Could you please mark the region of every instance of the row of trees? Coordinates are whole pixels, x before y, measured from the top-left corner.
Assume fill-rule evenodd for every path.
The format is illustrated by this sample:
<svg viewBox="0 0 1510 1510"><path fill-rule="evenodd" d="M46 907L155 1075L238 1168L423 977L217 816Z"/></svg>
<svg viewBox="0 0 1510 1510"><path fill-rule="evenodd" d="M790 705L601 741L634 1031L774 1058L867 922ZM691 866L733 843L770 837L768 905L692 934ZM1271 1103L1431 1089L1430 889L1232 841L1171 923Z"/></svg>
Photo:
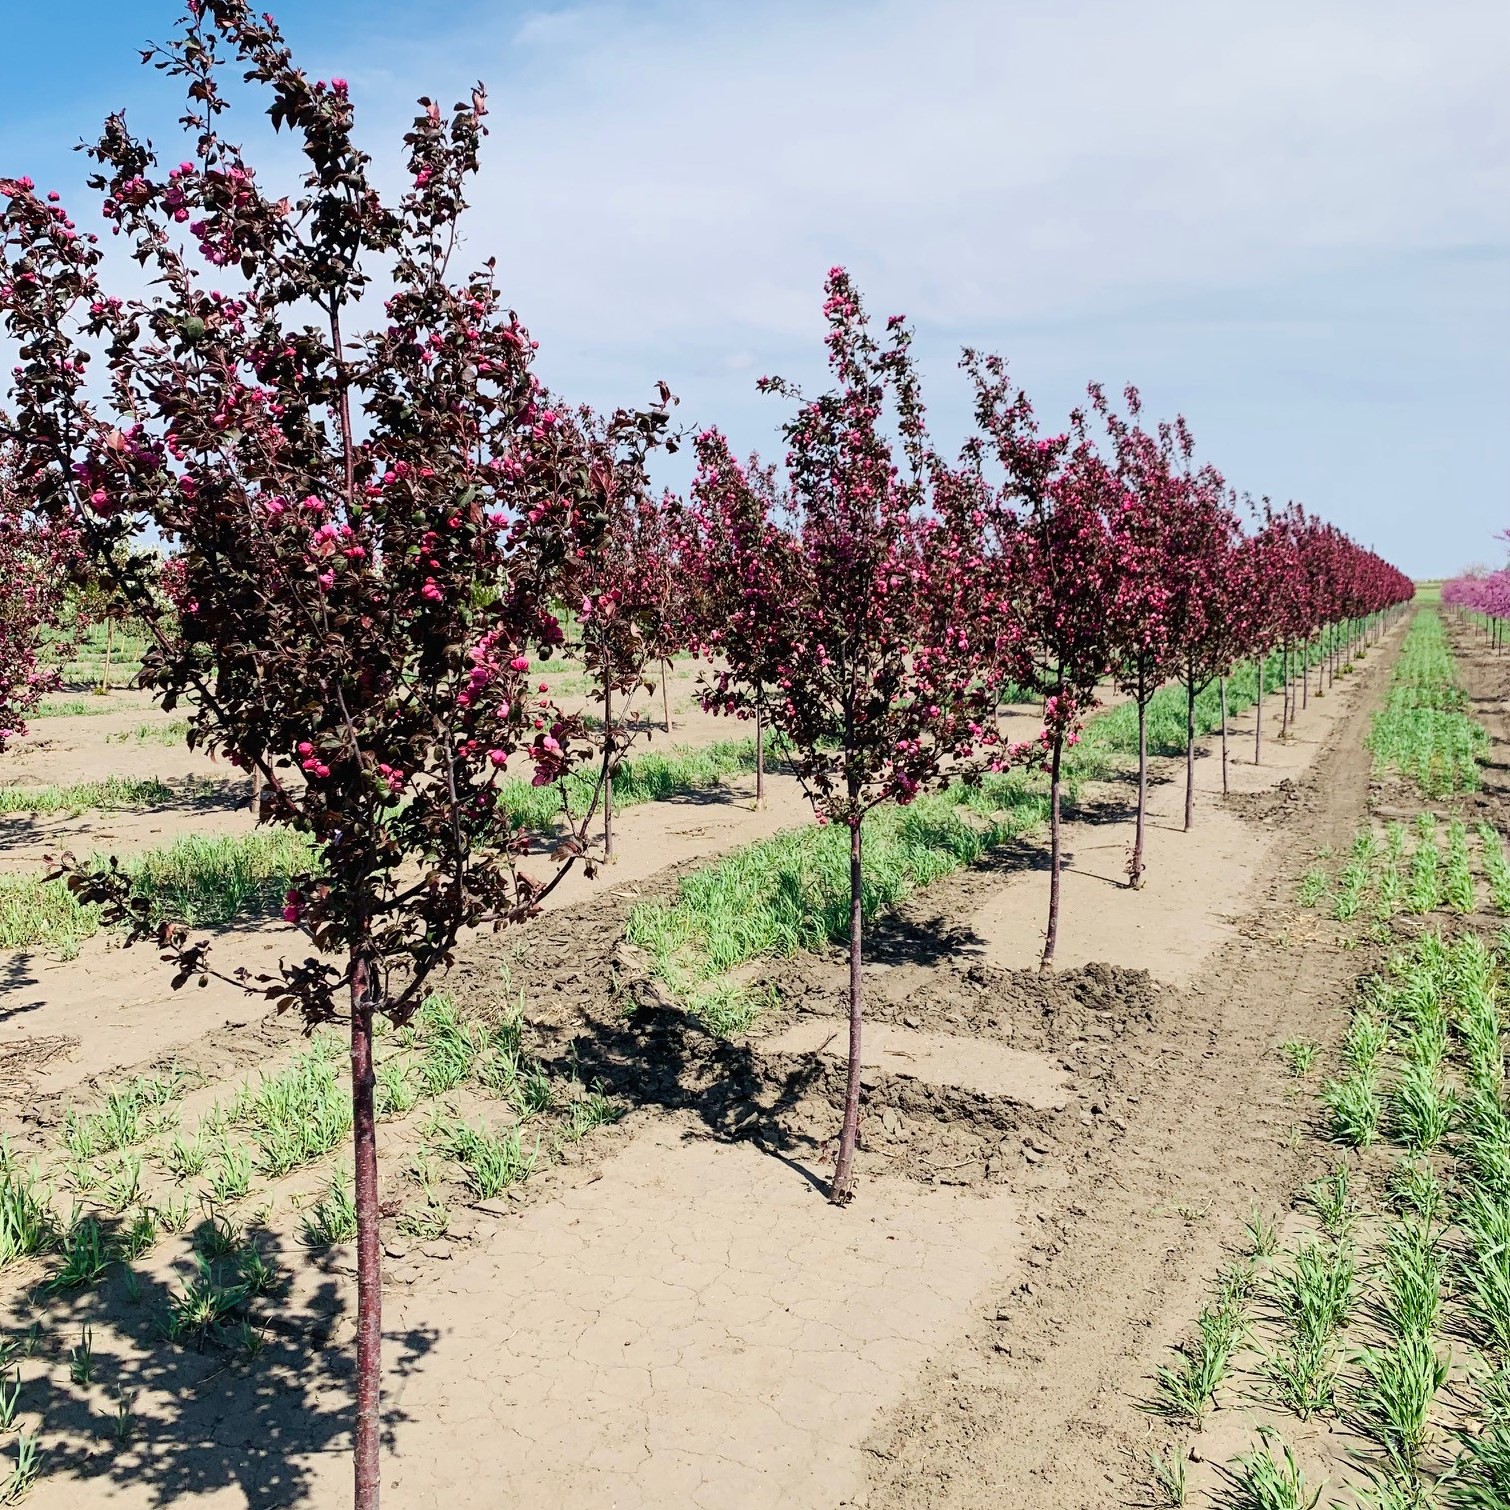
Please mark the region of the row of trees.
<svg viewBox="0 0 1510 1510"><path fill-rule="evenodd" d="M1505 622L1510 619L1510 567L1491 571L1476 569L1444 582L1441 591L1442 605L1482 618L1486 632L1496 648L1503 644Z"/></svg>
<svg viewBox="0 0 1510 1510"><path fill-rule="evenodd" d="M819 821L847 831L851 860L850 1073L832 1197L850 1198L859 1122L863 818L879 805L1032 761L1049 769L1054 863L1044 963L1052 962L1058 912L1059 790L1063 757L1108 677L1137 701L1141 728L1155 688L1174 678L1194 697L1243 657L1341 643L1412 590L1387 564L1295 509L1247 515L1218 472L1198 462L1185 424L1149 425L1133 389L1118 407L1096 388L1063 432L1046 436L1000 359L966 352L978 423L961 456L946 460L931 440L904 321L872 329L849 277L832 272L824 308L832 387L811 399L777 378L761 385L793 404L782 464L739 463L717 430L695 436L697 476L685 501L651 486L651 453L678 445L664 387L646 408L599 415L558 402L534 374L536 344L500 295L491 262L466 272L452 266L488 111L481 87L448 114L426 99L405 138L407 185L392 204L379 195L343 80L310 81L271 22L240 0L192 0L181 33L150 60L184 85L190 158L166 169L116 115L90 150L106 223L151 277L148 298L112 294L103 244L25 177L0 180L0 310L20 356L11 381L4 492L22 552L95 582L150 635L142 681L165 708L186 705L191 743L222 754L261 781L259 817L306 834L316 857L283 911L311 951L243 984L314 1024L343 1019L350 1029L358 1230L356 1504L378 1505L380 1305L374 1021L406 1021L465 931L528 919L573 864L592 869L612 847L612 778L670 653L690 645L710 657L705 705L780 730ZM224 127L226 65L269 93L272 124L295 135L308 166L289 195L268 189ZM207 942L153 922L121 873L68 867L70 884L178 966L177 984L217 973ZM0 684L18 709L32 693L36 638L50 611L40 590L15 635L0 627ZM558 707L537 670L570 642L602 690L601 720ZM561 792L561 821L547 836L517 828L499 804L500 782L513 771ZM998 696L1007 684L1044 701L1043 737L1013 744L1000 733ZM586 815L567 809L565 777L583 769L594 776ZM1146 739L1129 882L1142 881Z"/></svg>

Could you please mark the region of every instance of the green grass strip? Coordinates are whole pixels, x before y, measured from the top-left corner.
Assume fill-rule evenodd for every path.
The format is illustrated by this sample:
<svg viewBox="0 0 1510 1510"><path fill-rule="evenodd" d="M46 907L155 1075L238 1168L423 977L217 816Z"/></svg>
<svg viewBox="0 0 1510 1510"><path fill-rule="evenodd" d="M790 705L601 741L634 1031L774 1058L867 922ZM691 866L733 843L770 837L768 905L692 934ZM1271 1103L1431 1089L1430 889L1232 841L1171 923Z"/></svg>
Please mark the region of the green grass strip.
<svg viewBox="0 0 1510 1510"><path fill-rule="evenodd" d="M155 805L172 801L174 793L158 778L125 778L112 776L104 780L67 785L31 788L18 786L0 787L0 815L27 814L39 816L76 815L89 810L116 810Z"/></svg>
<svg viewBox="0 0 1510 1510"><path fill-rule="evenodd" d="M650 751L624 760L614 777L613 794L615 809L714 787L736 775L755 771L755 745L753 737L698 746L674 746L664 753ZM555 786L538 788L521 779L509 779L500 785L500 806L514 822L536 829L548 828L561 812L561 794ZM596 781L595 773L579 770L569 774L565 785L570 814L579 818L587 812ZM777 759L768 740L767 762Z"/></svg>
<svg viewBox="0 0 1510 1510"><path fill-rule="evenodd" d="M1433 608L1418 609L1407 634L1386 706L1375 714L1368 741L1377 772L1392 772L1414 783L1426 798L1439 798L1479 788L1481 763L1489 749L1489 733L1467 713L1468 696L1459 683L1440 615Z"/></svg>
<svg viewBox="0 0 1510 1510"><path fill-rule="evenodd" d="M150 743L168 746L185 743L189 725L187 719L171 719L166 721L143 721L128 729L115 732L106 736L109 742L122 743Z"/></svg>
<svg viewBox="0 0 1510 1510"><path fill-rule="evenodd" d="M180 921L192 927L211 927L270 916L278 910L289 884L310 865L310 849L305 839L289 830L269 829L238 836L186 836L123 861L123 869L132 879L138 893L149 900L155 917ZM67 958L75 956L79 944L100 930L98 908L80 903L61 881L46 881L37 876L0 877L0 949L44 947Z"/></svg>
<svg viewBox="0 0 1510 1510"><path fill-rule="evenodd" d="M726 976L740 965L757 958L787 956L847 937L849 918L849 831L815 825L791 830L744 847L683 878L672 902L643 902L628 918L627 938L649 952L656 973L687 1008L720 1033L747 1027L762 1004L744 987ZM911 892L976 861L994 847L1035 827L1048 818L1047 786L1041 777L1017 772L987 778L977 787L955 785L904 807L882 806L865 819L862 909L867 921ZM1091 773L1091 762L1078 751L1072 787Z"/></svg>

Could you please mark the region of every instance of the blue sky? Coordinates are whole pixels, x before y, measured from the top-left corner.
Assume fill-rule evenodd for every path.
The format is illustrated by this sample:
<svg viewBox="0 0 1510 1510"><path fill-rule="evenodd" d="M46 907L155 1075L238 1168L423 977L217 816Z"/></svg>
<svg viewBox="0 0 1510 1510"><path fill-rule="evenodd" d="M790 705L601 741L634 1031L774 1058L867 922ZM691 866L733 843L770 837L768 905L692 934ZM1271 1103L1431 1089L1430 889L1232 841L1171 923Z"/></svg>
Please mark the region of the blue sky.
<svg viewBox="0 0 1510 1510"><path fill-rule="evenodd" d="M969 398L953 366L963 342L1005 353L1046 419L1057 423L1090 380L1138 383L1154 412L1184 411L1205 454L1241 489L1305 503L1420 576L1499 557L1495 536L1510 520L1510 91L1510 7L1497 0L1273 0L1261 7L1183 0L662 0L615 5L269 0L306 67L350 79L368 149L389 168L414 96L456 99L480 76L494 98L493 134L470 235L475 256L498 255L510 297L540 341L544 376L569 395L604 404L642 400L661 377L681 396L684 419L722 424L740 446L776 450L781 405L753 392L761 372L821 381L820 285L831 263L849 265L875 313L907 312L915 321L936 433L951 444L963 434ZM7 88L0 96L0 171L24 171L75 199L84 164L66 149L117 105L166 147L179 103L134 49L171 28L177 7L157 0L73 0L7 16Z"/></svg>

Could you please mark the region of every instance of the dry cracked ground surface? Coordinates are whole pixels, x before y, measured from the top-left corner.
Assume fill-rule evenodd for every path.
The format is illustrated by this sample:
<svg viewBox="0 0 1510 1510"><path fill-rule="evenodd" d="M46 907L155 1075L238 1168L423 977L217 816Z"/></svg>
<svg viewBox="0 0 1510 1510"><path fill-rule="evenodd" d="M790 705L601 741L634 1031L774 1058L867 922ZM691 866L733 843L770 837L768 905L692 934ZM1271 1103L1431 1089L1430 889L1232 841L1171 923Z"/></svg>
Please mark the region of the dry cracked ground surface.
<svg viewBox="0 0 1510 1510"><path fill-rule="evenodd" d="M1161 770L1154 790L1149 885L1138 894L1119 885L1129 840L1125 786L1088 793L1073 825L1058 973L1034 971L1044 897L1041 850L1018 845L915 896L878 927L865 977L870 1037L859 1199L842 1211L824 1200L842 1076L843 959L836 953L775 962L754 974L780 1001L750 1035L713 1039L668 1002L622 935L633 902L671 891L693 853L660 871L624 872L515 935L473 941L449 985L471 1011L503 1010L523 990L530 1047L547 1063L599 1082L631 1110L547 1176L460 1215L444 1240L414 1243L387 1233L385 1491L396 1506L1073 1507L1146 1503L1147 1378L1198 1304L1203 1281L1253 1205L1281 1202L1295 1183L1285 1139L1296 1115L1276 1046L1297 1033L1326 1036L1354 978L1348 958L1310 938L1292 905L1295 879L1317 847L1349 840L1368 796L1367 720L1385 685L1399 634L1300 714L1294 736L1252 763L1251 722L1237 721L1227 798L1215 750L1201 756L1195 829L1180 832L1183 764ZM48 1419L55 1460L30 1500L36 1507L334 1507L347 1503L351 1258L339 1249L306 1272L262 1355L248 1364L178 1353L127 1331L94 1342L139 1381L138 1428L125 1448L108 1440L100 1391L79 1390ZM210 1034L196 1018L119 1063L213 1050L223 1069L271 1052L284 1028L252 1021ZM57 1066L30 1093L38 1117L70 1084ZM688 825L687 808L636 821Z"/></svg>

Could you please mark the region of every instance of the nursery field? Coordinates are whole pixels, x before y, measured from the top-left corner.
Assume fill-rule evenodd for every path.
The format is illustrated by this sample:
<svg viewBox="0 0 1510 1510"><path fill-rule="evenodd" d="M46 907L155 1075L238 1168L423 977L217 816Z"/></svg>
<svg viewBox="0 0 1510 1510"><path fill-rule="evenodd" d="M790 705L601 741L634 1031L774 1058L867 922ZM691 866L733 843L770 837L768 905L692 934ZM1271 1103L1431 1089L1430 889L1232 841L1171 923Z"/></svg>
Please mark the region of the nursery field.
<svg viewBox="0 0 1510 1510"><path fill-rule="evenodd" d="M622 787L623 859L563 890L524 928L469 937L417 1017L377 1038L386 1347L384 1483L397 1505L637 1506L1313 1505L1496 1505L1506 1480L1504 1125L1499 983L1510 918L1510 865L1503 848L1509 670L1470 626L1423 609L1309 689L1283 736L1271 690L1262 764L1253 764L1253 709L1234 695L1226 797L1216 736L1198 737L1194 825L1182 828L1184 759L1155 706L1145 885L1126 885L1136 743L1124 704L1094 716L1069 768L1058 970L1041 973L1044 779L1022 770L885 815L867 849L866 1067L857 1200L839 1208L824 1198L845 1078L847 883L777 750L755 809L749 748L693 706L691 664L674 670L672 721ZM245 810L245 779L194 753L138 693L119 691L39 718L7 759L0 1076L4 1076L0 1445L13 1496L47 1507L345 1505L355 1279L344 1042L259 1009L221 983L174 993L150 949L121 950L111 929L38 880L43 852L110 850L237 961L275 960L290 935L270 917L301 858L270 843Z"/></svg>

